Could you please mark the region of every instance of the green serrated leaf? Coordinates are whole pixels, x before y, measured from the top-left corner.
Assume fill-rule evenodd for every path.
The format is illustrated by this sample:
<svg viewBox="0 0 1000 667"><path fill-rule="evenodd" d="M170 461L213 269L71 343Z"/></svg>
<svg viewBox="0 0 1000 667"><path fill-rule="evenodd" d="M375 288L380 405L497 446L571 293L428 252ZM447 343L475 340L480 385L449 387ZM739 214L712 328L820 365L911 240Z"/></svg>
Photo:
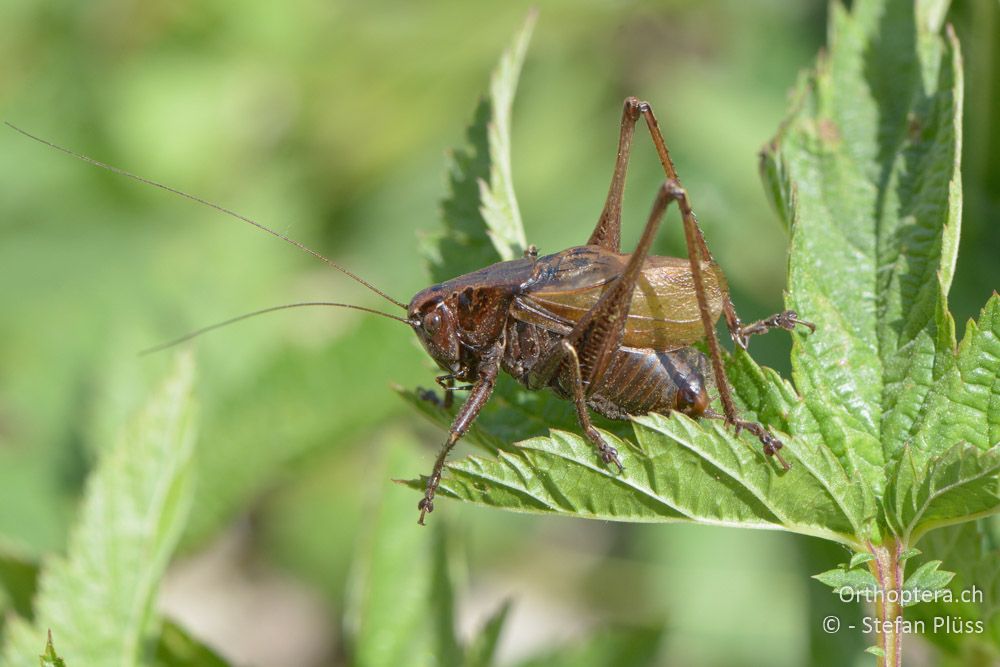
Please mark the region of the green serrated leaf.
<svg viewBox="0 0 1000 667"><path fill-rule="evenodd" d="M34 605L35 617L32 625L20 618L11 623L3 658L6 665L33 665L48 628L58 637L62 653L78 664L94 664L137 665L148 633L157 586L184 525L190 507L194 437L194 410L191 394L193 363L189 355L180 356L175 372L128 427L113 448L105 449L88 483L79 518L69 539L68 556L54 558L44 564Z"/></svg>
<svg viewBox="0 0 1000 667"><path fill-rule="evenodd" d="M494 263L519 257L526 246L525 234L513 188L510 149L511 108L520 72L537 15L532 10L492 74L489 95L481 101L466 132L467 147L454 151L449 172L449 195L442 203L444 232L423 241L422 250L430 262L432 278L439 282L479 269Z"/></svg>
<svg viewBox="0 0 1000 667"><path fill-rule="evenodd" d="M490 158L490 172L488 181L479 180L481 205L480 210L490 238L501 259L510 260L521 256L527 246L523 224L513 187L511 160L511 114L514 96L528 46L537 18L537 10L532 8L510 47L503 55L491 77L489 94L493 115L488 127L488 142Z"/></svg>
<svg viewBox="0 0 1000 667"><path fill-rule="evenodd" d="M913 572L904 582L902 600L904 606L911 606L930 599L930 595L945 588L955 575L954 573L940 570L941 561L933 560L924 563Z"/></svg>
<svg viewBox="0 0 1000 667"><path fill-rule="evenodd" d="M418 465L417 444L410 436L393 435L382 445L386 450L385 461L370 478L376 483L376 501L367 520L367 529L360 540L350 580L354 589L350 591L345 623L350 645L351 663L369 667L437 664L442 665L462 665L462 652L454 633L453 595L447 563L444 520L433 515L427 527L417 525L418 511L409 493L389 483L391 476Z"/></svg>
<svg viewBox="0 0 1000 667"><path fill-rule="evenodd" d="M924 469L917 469L918 464L905 454L898 461L895 475L890 478L885 497L889 519L907 544L915 543L926 531L936 527L1000 511L1000 499L997 475L1000 470L1000 446L984 451L972 445L961 443L930 459Z"/></svg>
<svg viewBox="0 0 1000 667"><path fill-rule="evenodd" d="M857 547L854 535L863 521L850 479L829 477L835 473L830 460L822 451L790 444L785 448L793 469L784 474L767 462L754 441L737 438L717 423L705 428L680 414L667 418L653 414L635 419L636 446L607 433L610 443L618 449L626 472L617 475L601 462L590 443L575 434L557 431L550 436L520 442L517 451L501 451L495 459L474 457L450 463L439 493L481 504L526 512L568 514L590 518L645 522L695 521L723 525L738 525L786 530L820 536ZM419 488L423 482L415 479L410 485Z"/></svg>
<svg viewBox="0 0 1000 667"><path fill-rule="evenodd" d="M65 661L59 657L55 650L51 630L47 634L47 638L44 652L39 657L39 662L41 667L66 667Z"/></svg>
<svg viewBox="0 0 1000 667"><path fill-rule="evenodd" d="M900 553L898 560L901 562L905 562L905 561L922 553L920 549L914 548L908 548Z"/></svg>
<svg viewBox="0 0 1000 667"><path fill-rule="evenodd" d="M852 556L847 569L853 569L861 565L870 562L876 558L869 552L855 552Z"/></svg>
<svg viewBox="0 0 1000 667"><path fill-rule="evenodd" d="M927 21L917 21L915 3L892 0L867 0L855 3L850 13L838 3L831 4L831 49L812 75L801 81L794 112L764 154L764 171L777 207L792 224L789 305L818 323L818 335L796 339L792 363L798 389L828 406L839 406L838 417L845 426L873 436L852 442L853 451L836 453L848 470L865 477L876 491L884 484L883 462L895 457L907 440L940 371L940 358L947 351L938 332L942 298L938 278L945 294L955 267L961 204L959 171L962 86L961 63L955 39L942 39Z"/></svg>
<svg viewBox="0 0 1000 667"><path fill-rule="evenodd" d="M879 590L879 583L868 569L849 569L837 568L812 576L837 591L844 589L851 591L853 599L867 599L868 595Z"/></svg>
<svg viewBox="0 0 1000 667"><path fill-rule="evenodd" d="M979 319L968 323L963 339L955 351L952 341L947 359L926 402L926 406L918 422L914 442L918 451L941 452L959 442L966 442L986 451L1000 443L1000 335L1000 296L994 293L981 311Z"/></svg>

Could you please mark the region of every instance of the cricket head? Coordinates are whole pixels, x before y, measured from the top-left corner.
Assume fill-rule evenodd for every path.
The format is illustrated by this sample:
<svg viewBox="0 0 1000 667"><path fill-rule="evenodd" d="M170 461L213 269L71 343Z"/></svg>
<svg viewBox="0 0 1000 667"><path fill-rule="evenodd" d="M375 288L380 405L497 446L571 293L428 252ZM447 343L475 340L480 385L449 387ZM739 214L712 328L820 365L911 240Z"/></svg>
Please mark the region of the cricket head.
<svg viewBox="0 0 1000 667"><path fill-rule="evenodd" d="M456 306L446 291L441 290L439 284L423 290L414 296L407 308L407 321L414 330L421 343L431 357L444 369L453 373L460 372L460 348L459 323L456 314Z"/></svg>

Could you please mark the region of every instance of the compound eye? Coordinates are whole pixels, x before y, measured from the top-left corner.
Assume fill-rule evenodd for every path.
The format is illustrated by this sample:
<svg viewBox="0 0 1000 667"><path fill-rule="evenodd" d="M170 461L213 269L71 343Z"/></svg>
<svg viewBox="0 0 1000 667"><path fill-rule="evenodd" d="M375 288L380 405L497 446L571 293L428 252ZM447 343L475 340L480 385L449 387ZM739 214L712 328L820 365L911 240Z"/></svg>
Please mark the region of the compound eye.
<svg viewBox="0 0 1000 667"><path fill-rule="evenodd" d="M429 313L424 317L423 324L423 328L428 334L433 335L437 333L441 326L442 320L441 316L436 310Z"/></svg>

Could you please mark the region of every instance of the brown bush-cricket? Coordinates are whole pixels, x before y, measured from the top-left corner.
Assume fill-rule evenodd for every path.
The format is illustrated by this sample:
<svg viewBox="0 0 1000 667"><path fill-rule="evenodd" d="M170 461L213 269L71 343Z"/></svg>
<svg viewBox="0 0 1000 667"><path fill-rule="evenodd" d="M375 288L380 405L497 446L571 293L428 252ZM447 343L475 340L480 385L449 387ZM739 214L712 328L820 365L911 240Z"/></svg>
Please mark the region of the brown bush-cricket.
<svg viewBox="0 0 1000 667"><path fill-rule="evenodd" d="M74 152L7 124L26 136L92 164L203 204L254 226L309 253L406 311L405 318L356 305L330 302L304 302L263 309L206 327L148 350L160 350L222 326L266 312L306 306L352 307L411 325L426 350L445 373L436 379L445 392L443 403L450 407L455 389L471 391L453 421L418 504L420 524L432 510L448 453L469 428L492 393L501 369L531 390L549 389L574 404L581 428L603 462L623 469L617 453L591 424L588 409L619 421L637 413L679 411L690 416L719 419L757 437L767 455L773 455L787 468L779 452L783 444L765 426L739 417L723 365L714 323L723 315L735 345L746 348L749 336L774 328L815 327L789 310L750 324L742 324L731 301L723 272L712 258L649 104L632 97L625 100L616 162L605 206L586 244L541 257L530 247L523 258L495 264L421 290L407 305L396 300L352 272L297 241L232 210ZM620 237L622 196L635 126L641 116L645 120L667 179L659 189L639 243L631 254L621 254ZM649 251L666 208L676 201L681 213L688 258L650 256ZM711 410L708 389L709 366L721 401L722 413ZM692 345L705 340L708 356Z"/></svg>

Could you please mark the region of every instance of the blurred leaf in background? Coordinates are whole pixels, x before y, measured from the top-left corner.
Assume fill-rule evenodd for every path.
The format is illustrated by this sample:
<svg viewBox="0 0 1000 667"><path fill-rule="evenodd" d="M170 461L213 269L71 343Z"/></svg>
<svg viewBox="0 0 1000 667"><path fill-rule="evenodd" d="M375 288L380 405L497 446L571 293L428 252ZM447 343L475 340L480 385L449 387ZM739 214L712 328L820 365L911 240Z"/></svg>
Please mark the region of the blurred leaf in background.
<svg viewBox="0 0 1000 667"><path fill-rule="evenodd" d="M67 556L47 558L42 568L31 613L14 619L6 631L8 638L3 649L4 665L35 665L37 650L48 632L50 654L52 633L59 637L61 653L82 664L136 664L155 625L152 612L160 580L187 519L193 488L194 406L191 398L193 365L190 355L183 355L171 377L116 442L106 450L88 483L79 518L70 536Z"/></svg>
<svg viewBox="0 0 1000 667"><path fill-rule="evenodd" d="M449 568L448 547L443 525L425 531L415 523L410 495L400 488L385 489L384 485L378 484L372 488L371 505L366 512L365 528L361 533L352 573L345 623L352 665L421 665L426 664L457 665L462 663L462 649L455 635L454 596ZM379 467L383 481L388 473L416 463L415 442L409 437L396 437L385 440L385 464Z"/></svg>

